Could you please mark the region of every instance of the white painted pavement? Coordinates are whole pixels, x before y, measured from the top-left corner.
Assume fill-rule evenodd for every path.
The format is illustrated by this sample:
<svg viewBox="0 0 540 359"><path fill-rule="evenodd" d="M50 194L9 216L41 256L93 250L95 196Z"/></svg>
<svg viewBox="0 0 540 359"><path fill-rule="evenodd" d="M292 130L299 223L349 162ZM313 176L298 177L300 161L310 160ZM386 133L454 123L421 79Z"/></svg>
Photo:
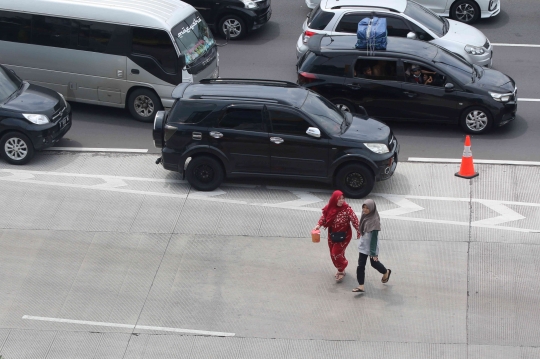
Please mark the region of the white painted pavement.
<svg viewBox="0 0 540 359"><path fill-rule="evenodd" d="M474 163L481 164L487 164L508 165L531 166L540 166L540 162L530 161L522 161L500 160L490 160L474 159ZM409 157L408 160L410 162L436 163L460 163L462 159L444 158L429 158L413 157Z"/></svg>

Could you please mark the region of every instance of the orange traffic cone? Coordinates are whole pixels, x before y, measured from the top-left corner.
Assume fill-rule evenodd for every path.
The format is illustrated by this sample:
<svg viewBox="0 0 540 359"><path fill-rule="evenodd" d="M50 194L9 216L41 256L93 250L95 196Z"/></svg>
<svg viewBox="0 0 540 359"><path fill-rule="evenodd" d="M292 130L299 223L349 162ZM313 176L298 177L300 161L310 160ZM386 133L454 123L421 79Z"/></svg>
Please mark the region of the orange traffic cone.
<svg viewBox="0 0 540 359"><path fill-rule="evenodd" d="M471 148L471 144L470 137L471 136L467 135L465 140L464 149L461 165L459 172L454 175L463 178L470 179L478 176L479 175L474 169L473 158Z"/></svg>

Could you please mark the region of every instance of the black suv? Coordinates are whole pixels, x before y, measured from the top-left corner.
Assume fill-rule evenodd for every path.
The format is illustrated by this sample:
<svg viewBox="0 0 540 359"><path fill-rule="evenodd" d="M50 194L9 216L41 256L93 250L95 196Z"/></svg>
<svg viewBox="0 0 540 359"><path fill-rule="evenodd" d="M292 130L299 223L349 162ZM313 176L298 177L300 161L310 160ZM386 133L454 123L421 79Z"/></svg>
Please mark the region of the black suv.
<svg viewBox="0 0 540 359"><path fill-rule="evenodd" d="M0 153L7 162L14 164L26 164L33 156L35 151L51 146L65 135L71 126L71 108L62 95L52 90L23 81L12 70L0 65Z"/></svg>
<svg viewBox="0 0 540 359"><path fill-rule="evenodd" d="M318 94L289 82L266 80L226 79L206 79L197 84L179 84L171 95L177 99L169 112L160 111L156 116L153 133L155 146L162 149L162 156L159 160L165 169L182 172L192 186L198 190L209 191L216 189L226 177L254 176L312 180L333 183L349 198L361 198L370 193L376 180L385 180L392 176L396 168L399 145L388 126L367 116L340 111L330 102Z"/></svg>
<svg viewBox="0 0 540 359"><path fill-rule="evenodd" d="M357 106L361 105L373 116L382 120L419 121L459 123L466 132L477 134L483 133L495 126L501 126L515 119L517 106L517 94L515 82L509 77L498 71L474 65L440 47L426 42L393 37L389 37L386 50L367 51L355 49L356 36L336 36L314 35L308 42L308 52L298 61L298 83L326 97L340 108L347 111L354 111Z"/></svg>
<svg viewBox="0 0 540 359"><path fill-rule="evenodd" d="M207 24L210 26L222 36L225 37L225 32L228 28L230 32L230 39L236 40L242 38L252 30L259 28L269 21L272 12L271 7L271 0L183 0L187 3L196 8L203 17Z"/></svg>

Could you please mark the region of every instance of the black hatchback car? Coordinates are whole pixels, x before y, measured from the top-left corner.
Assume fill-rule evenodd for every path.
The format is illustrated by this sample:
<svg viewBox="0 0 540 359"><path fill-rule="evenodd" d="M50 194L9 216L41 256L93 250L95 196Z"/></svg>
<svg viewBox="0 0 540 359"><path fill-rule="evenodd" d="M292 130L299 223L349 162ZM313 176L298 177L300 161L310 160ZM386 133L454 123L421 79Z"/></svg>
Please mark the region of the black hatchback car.
<svg viewBox="0 0 540 359"><path fill-rule="evenodd" d="M376 180L384 180L392 176L397 165L399 145L388 126L365 115L346 113L338 109L326 99L293 83L267 80L223 79L207 80L197 84L181 84L173 91L173 97L177 99L169 112L159 112L155 119L153 135L155 146L162 149L161 162L165 169L182 172L192 186L198 190L209 191L216 189L226 177L271 177L312 180L330 183L334 182L349 198L360 198L366 196L372 189Z"/></svg>
<svg viewBox="0 0 540 359"><path fill-rule="evenodd" d="M269 21L272 13L271 4L271 0L183 0L187 3L196 8L203 17L207 24L224 37L227 29L230 31L230 39L234 40L239 39L245 36L252 30L259 28Z"/></svg>
<svg viewBox="0 0 540 359"><path fill-rule="evenodd" d="M52 90L23 81L12 70L0 65L0 154L8 162L14 164L26 164L33 156L35 150L40 150L51 146L65 135L71 126L71 108L62 95Z"/></svg>
<svg viewBox="0 0 540 359"><path fill-rule="evenodd" d="M490 128L503 125L515 119L517 107L517 92L515 82L508 76L498 71L470 64L458 56L430 43L400 38L388 37L388 44L386 50L367 51L355 49L356 36L333 36L315 35L308 42L309 51L298 61L298 83L326 97L342 110L354 112L357 106L362 106L373 116L381 120L459 123L466 132L476 134L487 132Z"/></svg>

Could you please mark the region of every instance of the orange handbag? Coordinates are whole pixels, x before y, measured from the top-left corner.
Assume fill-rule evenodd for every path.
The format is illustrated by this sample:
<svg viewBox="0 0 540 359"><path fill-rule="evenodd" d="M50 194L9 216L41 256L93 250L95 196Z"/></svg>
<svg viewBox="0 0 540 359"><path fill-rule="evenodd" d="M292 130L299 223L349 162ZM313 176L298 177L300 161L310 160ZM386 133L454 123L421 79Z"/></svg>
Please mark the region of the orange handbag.
<svg viewBox="0 0 540 359"><path fill-rule="evenodd" d="M312 230L311 233L312 238L312 242L317 243L321 242L320 241L320 230Z"/></svg>

